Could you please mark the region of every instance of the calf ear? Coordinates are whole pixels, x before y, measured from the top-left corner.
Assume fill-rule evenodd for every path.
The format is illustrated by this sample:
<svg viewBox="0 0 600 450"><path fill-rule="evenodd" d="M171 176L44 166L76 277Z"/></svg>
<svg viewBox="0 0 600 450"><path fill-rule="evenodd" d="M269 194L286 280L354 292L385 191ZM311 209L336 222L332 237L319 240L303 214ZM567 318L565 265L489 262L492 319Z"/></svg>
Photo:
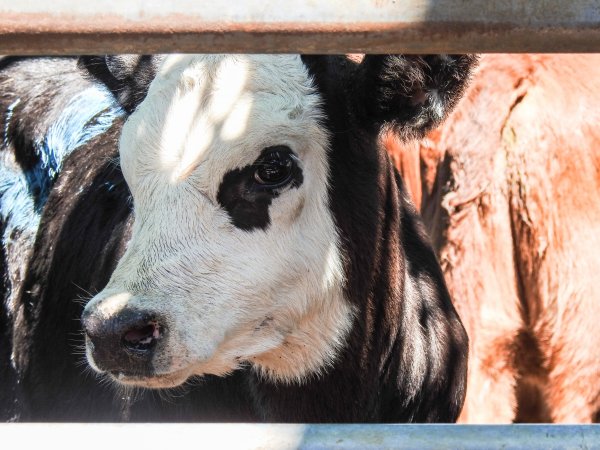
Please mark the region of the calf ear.
<svg viewBox="0 0 600 450"><path fill-rule="evenodd" d="M429 130L441 122L458 101L465 87L471 72L478 58L472 55L367 55L359 66L356 80L359 84L357 91L363 94L358 96L362 102L362 109L367 115L366 119L375 121L379 125L391 125L400 136L405 139L421 137Z"/></svg>
<svg viewBox="0 0 600 450"><path fill-rule="evenodd" d="M145 97L151 82L155 77L160 57L148 55L107 55L103 56L80 56L77 65L94 79L102 83L112 92L116 99L128 114L132 113Z"/></svg>

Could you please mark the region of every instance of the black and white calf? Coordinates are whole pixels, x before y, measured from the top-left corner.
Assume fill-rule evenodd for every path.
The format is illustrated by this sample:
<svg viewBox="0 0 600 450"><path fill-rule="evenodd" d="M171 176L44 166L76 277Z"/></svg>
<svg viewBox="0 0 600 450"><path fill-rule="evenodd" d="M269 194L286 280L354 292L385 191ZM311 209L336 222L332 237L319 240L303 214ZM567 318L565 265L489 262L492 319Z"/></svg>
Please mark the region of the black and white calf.
<svg viewBox="0 0 600 450"><path fill-rule="evenodd" d="M13 354L21 354L19 398L25 419L114 419L118 412L133 420L223 420L408 422L455 421L463 403L466 374L467 337L448 295L438 264L397 172L378 141L382 128L393 127L405 138L417 137L440 121L458 99L475 58L464 56L368 56L359 64L342 57L280 55L173 55L165 57L81 57L78 64L115 95L126 117L122 130L120 120L68 154L46 202L18 301L28 317L13 334ZM84 326L86 360L100 376L118 386L154 388L114 399L92 379L78 379L71 345L61 336ZM71 321L82 307L75 301L77 290L96 293L83 309L81 324ZM151 393L179 386L178 398L163 402ZM117 136L121 174L115 164ZM67 358L56 362L52 349Z"/></svg>

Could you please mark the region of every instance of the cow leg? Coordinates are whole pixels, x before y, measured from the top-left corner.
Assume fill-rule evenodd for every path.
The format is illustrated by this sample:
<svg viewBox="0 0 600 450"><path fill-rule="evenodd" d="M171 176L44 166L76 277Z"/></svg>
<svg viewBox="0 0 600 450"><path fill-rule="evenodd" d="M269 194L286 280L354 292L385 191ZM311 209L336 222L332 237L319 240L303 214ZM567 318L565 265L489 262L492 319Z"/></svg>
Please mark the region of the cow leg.
<svg viewBox="0 0 600 450"><path fill-rule="evenodd" d="M450 213L440 249L440 260L456 307L469 335L470 344L467 394L464 409L459 421L465 423L511 423L515 416L515 387L518 375L515 363L515 351L523 323L520 311L520 299L513 264L512 237L504 193L499 187L488 185L488 189L472 194L473 190L469 189L464 192L459 189L448 194L442 203ZM457 174L469 172L453 169L456 187ZM500 159L496 164L503 165Z"/></svg>
<svg viewBox="0 0 600 450"><path fill-rule="evenodd" d="M473 267L470 274L458 275L458 280L478 278L487 279L489 284L485 286L479 285L474 291L462 293L454 298L461 318L469 317L467 328L470 338L470 350L466 402L458 422L465 423L511 423L514 419L517 404L515 390L518 378L518 372L515 362L515 354L521 323L516 305L517 297L507 289L510 285L502 282L501 277L510 275L495 273L496 278L491 278L489 273L482 273ZM454 293L460 288L455 287ZM452 274L453 279L457 274Z"/></svg>
<svg viewBox="0 0 600 450"><path fill-rule="evenodd" d="M515 238L516 258L521 280L526 321L539 346L544 374L541 387L551 420L555 422L590 422L596 419L600 403L600 329L597 324L600 317L600 295L597 288L598 265L598 250L600 246L600 207L598 183L598 168L600 164L600 153L596 150L600 135L597 125L599 118L595 93L600 91L600 84L593 74L597 72L598 60L587 55L548 58L544 65L535 66L540 72L534 85L513 109L503 131L503 142L509 158L510 178L510 206ZM586 95L576 95L583 85L586 90ZM594 80L594 85L581 80Z"/></svg>
<svg viewBox="0 0 600 450"><path fill-rule="evenodd" d="M597 323L600 316L600 295L597 288L598 252L600 245L600 217L599 180L600 154L597 150L600 139L598 100L600 81L598 76L599 58L594 55L556 55L543 57L543 64L537 64L528 79L531 86L514 107L504 128L503 141L511 160L511 209L526 308L527 320L538 344L543 359L542 368L545 373L541 390L552 422L598 422L600 405L600 331Z"/></svg>
<svg viewBox="0 0 600 450"><path fill-rule="evenodd" d="M578 250L575 242L570 242L570 248L558 258L554 255L549 255L549 262L561 261L561 273L557 274L558 267L552 267L543 272L553 274L554 279L558 278L553 286L556 294L544 302L547 306L542 313L537 330L548 368L548 377L545 392L547 402L553 422L564 423L588 423L598 421L600 408L600 329L597 324L600 317L600 299L594 286L595 270L594 258L582 248L587 243L600 240L591 235L599 233L588 229L589 239L581 239L586 232L581 230L574 235L583 243ZM596 242L589 248L599 248L600 242Z"/></svg>
<svg viewBox="0 0 600 450"><path fill-rule="evenodd" d="M550 408L550 414L554 423L590 423L599 421L600 401L600 392L598 384L600 377L600 353L597 345L598 339L596 338L596 345L582 346L578 343L574 342L567 343L561 350L555 353L556 359L559 361L550 373L546 392L547 402Z"/></svg>
<svg viewBox="0 0 600 450"><path fill-rule="evenodd" d="M438 148L441 135L432 134L429 139L421 141L418 154L413 148L401 149L388 137L384 142L400 167L416 203L421 205L421 213L441 263L455 306L468 333L470 342L468 378L465 404L459 421L465 423L509 423L514 420L516 404L515 389L518 376L515 364L515 353L523 324L520 303L519 284L514 268L514 249L505 182L506 160L503 152L494 152L498 146L479 144L472 153L467 151L460 140L454 145L451 137L444 137L448 149L445 153ZM413 169L412 158L420 158L421 173Z"/></svg>

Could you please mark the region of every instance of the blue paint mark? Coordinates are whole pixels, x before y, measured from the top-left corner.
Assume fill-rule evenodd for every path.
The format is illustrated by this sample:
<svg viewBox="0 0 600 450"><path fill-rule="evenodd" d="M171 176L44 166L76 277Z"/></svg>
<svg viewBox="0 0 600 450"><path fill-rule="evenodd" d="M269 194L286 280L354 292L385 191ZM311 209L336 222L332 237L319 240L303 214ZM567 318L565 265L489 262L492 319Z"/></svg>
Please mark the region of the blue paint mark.
<svg viewBox="0 0 600 450"><path fill-rule="evenodd" d="M29 186L25 174L21 172L10 170L0 166L0 217L6 225L5 232L3 238L5 244L10 241L14 231L17 230L21 232L34 233L39 222L39 214L35 213L35 205L34 198L29 195Z"/></svg>
<svg viewBox="0 0 600 450"><path fill-rule="evenodd" d="M11 120L14 112L14 108L20 103L21 99L17 98L7 109L4 133L4 137L3 142L5 147L9 145L9 139L8 134Z"/></svg>
<svg viewBox="0 0 600 450"><path fill-rule="evenodd" d="M115 188L116 187L114 183L108 181L103 184L103 186L106 188L107 192L112 192Z"/></svg>
<svg viewBox="0 0 600 450"><path fill-rule="evenodd" d="M116 107L112 95L103 89L96 87L91 87L74 97L56 123L50 127L43 141L36 146L36 153L39 158L39 164L27 175L34 194L37 194L36 208L38 213L44 205L52 185L62 166L63 161L67 155L96 136L108 130L116 118L124 114L120 107Z"/></svg>
<svg viewBox="0 0 600 450"><path fill-rule="evenodd" d="M25 232L33 238L38 226L42 209L47 199L53 184L61 170L66 157L93 138L107 131L116 119L124 115L124 111L116 104L111 94L101 87L94 86L83 91L73 98L55 123L51 125L41 142L36 143L34 151L36 162L32 168L26 171L7 166L0 158L0 219L5 225L3 240L4 246L13 239L15 231ZM5 148L9 143L8 128L19 100L15 100L6 111L6 126L4 132L4 142Z"/></svg>

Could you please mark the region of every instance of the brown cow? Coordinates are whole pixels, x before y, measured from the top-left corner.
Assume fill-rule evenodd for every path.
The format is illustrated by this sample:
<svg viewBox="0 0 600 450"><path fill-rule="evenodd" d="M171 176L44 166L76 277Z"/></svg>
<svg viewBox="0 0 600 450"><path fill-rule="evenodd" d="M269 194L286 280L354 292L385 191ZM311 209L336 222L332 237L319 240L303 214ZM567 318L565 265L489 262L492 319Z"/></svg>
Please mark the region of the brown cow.
<svg viewBox="0 0 600 450"><path fill-rule="evenodd" d="M513 421L598 422L600 418L600 297L595 278L600 271L600 148L600 55L491 55L483 57L468 91L449 120L419 144L412 147L400 146L387 137L387 142L424 217L439 255L449 287L471 340L467 398L461 418L463 422L509 422Z"/></svg>

